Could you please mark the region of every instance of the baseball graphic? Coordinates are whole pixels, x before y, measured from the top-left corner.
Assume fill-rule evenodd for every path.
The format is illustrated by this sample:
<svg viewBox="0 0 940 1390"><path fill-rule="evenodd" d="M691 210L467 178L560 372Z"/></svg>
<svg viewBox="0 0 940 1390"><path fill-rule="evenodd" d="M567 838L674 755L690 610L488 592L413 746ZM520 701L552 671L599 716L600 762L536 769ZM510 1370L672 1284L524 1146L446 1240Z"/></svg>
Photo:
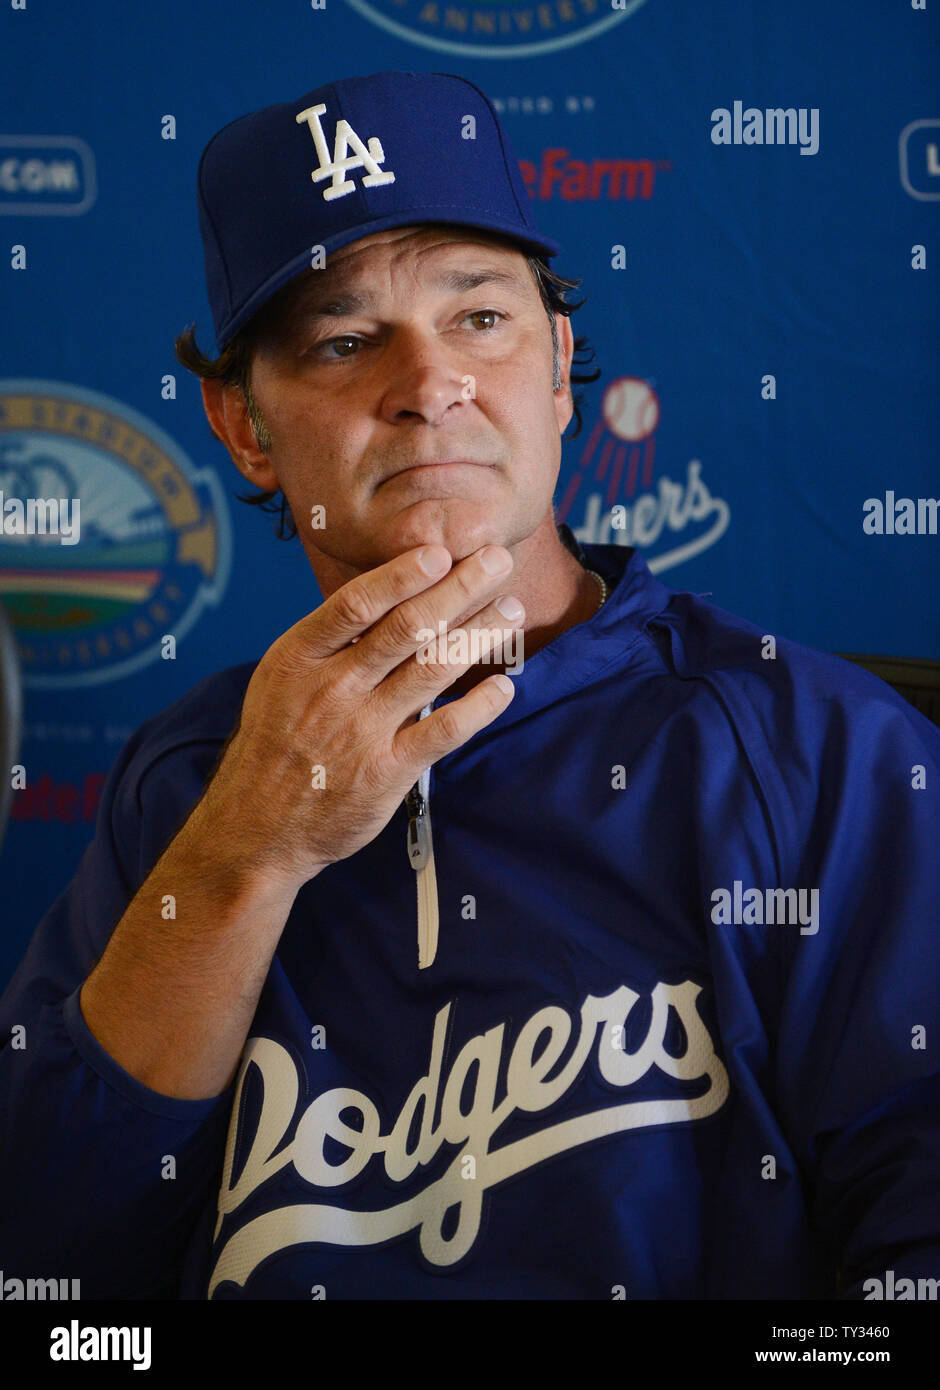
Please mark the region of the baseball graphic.
<svg viewBox="0 0 940 1390"><path fill-rule="evenodd" d="M660 417L660 408L657 396L646 381L631 377L622 377L608 387L602 400L602 412L609 431L621 439L633 442L645 439L654 432Z"/></svg>

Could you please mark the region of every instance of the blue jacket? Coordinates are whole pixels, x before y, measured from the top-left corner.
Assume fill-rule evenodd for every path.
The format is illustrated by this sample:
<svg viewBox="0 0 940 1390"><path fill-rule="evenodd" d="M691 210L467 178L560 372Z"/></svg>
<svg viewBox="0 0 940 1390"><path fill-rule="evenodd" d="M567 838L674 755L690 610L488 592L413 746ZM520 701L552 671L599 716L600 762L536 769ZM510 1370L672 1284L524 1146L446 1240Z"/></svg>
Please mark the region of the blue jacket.
<svg viewBox="0 0 940 1390"><path fill-rule="evenodd" d="M46 914L0 1004L2 1134L0 1265L7 1275L80 1277L83 1297L634 1299L872 1297L873 1283L940 1276L940 972L937 847L940 732L881 681L835 657L771 636L696 595L667 588L629 548L587 544L582 553L613 587L606 604L526 661L508 709L427 776L425 868L412 867L406 803L371 844L302 887L287 921L232 1088L205 1102L167 1098L138 1083L104 1052L83 1022L77 995L130 901L198 799L237 717L253 662L207 678L132 735L108 776L93 840L71 883ZM435 903L440 920L434 961L418 968L419 924L426 943Z"/></svg>

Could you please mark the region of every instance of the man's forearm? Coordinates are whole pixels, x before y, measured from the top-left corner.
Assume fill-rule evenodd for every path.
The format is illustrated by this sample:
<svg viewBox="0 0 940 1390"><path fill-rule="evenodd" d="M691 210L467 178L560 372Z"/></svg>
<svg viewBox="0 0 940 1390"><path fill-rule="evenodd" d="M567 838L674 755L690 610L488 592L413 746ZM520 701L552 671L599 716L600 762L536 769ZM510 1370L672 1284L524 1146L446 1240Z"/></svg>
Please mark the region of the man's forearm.
<svg viewBox="0 0 940 1390"><path fill-rule="evenodd" d="M120 920L104 953L82 988L79 1002L87 1026L105 1051L136 1080L161 1094L182 1099L204 1099L221 1093L233 1080L264 981L297 890L256 871L216 833L199 805L161 857Z"/></svg>

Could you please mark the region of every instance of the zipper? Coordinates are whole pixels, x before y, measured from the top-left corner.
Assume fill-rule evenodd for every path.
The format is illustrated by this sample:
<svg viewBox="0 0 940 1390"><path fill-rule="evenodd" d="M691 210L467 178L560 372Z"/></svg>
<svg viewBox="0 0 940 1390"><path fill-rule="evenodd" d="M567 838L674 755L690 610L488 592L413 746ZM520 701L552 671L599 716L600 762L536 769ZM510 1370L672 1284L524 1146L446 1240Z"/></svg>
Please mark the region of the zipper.
<svg viewBox="0 0 940 1390"><path fill-rule="evenodd" d="M430 783L430 767L421 773L418 781L405 797L409 817L407 833L407 852L410 865L416 871L417 905L418 969L428 968L436 958L439 923L439 909L429 807ZM427 717L433 709L433 701L420 710L419 719Z"/></svg>

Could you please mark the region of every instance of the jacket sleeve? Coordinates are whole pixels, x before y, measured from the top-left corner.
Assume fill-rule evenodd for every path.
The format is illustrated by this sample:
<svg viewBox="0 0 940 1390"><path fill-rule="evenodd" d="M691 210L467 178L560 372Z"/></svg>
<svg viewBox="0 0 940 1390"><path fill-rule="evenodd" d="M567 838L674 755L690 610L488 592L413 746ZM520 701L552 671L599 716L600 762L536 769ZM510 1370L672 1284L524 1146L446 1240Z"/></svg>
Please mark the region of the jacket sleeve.
<svg viewBox="0 0 940 1390"><path fill-rule="evenodd" d="M6 1277L79 1278L81 1298L178 1298L185 1249L218 1181L234 1084L218 1097L197 1101L168 1098L139 1083L103 1050L85 1024L79 1005L80 988L102 954L111 934L146 875L139 850L142 815L137 772L144 763L138 755L153 721L147 722L124 746L105 784L93 838L71 882L43 918L0 1003L0 1266Z"/></svg>
<svg viewBox="0 0 940 1390"><path fill-rule="evenodd" d="M796 876L791 886L818 890L818 930L777 927L783 960L776 1085L781 1116L806 1182L818 1252L836 1272L835 1293L847 1299L916 1297L917 1280L940 1279L940 879L937 829L940 824L940 732L888 686L846 665L836 694L820 671L809 675L810 690L794 688L786 722L787 747L777 746L796 834L781 832L800 852L784 856Z"/></svg>

